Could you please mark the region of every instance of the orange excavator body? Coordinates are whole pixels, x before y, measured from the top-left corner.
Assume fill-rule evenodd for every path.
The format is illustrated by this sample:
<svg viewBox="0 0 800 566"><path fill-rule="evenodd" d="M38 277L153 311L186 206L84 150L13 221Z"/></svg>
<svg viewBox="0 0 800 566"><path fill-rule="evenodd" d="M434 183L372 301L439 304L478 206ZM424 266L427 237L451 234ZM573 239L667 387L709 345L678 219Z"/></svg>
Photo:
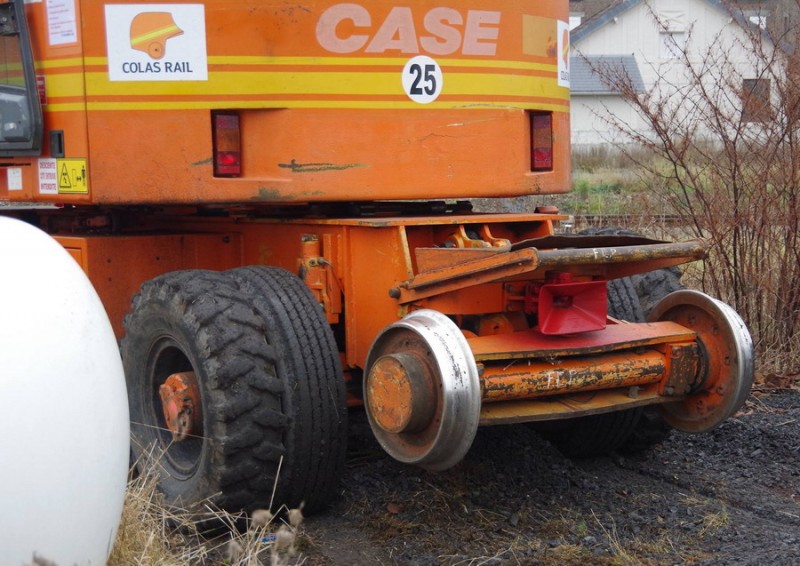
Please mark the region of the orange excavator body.
<svg viewBox="0 0 800 566"><path fill-rule="evenodd" d="M546 199L570 188L569 40L568 1L430 0L347 2L316 0L311 2L219 0L191 3L73 0L0 2L0 128L0 191L12 202L7 212L33 221L59 240L90 276L120 337L126 334L125 317L141 284L164 274L193 269L223 271L250 266L286 269L304 281L332 330L353 405L365 404L378 439L394 458L436 469L448 468L463 457L479 424L566 419L658 405L671 425L696 433L717 426L742 403L753 377L748 334L735 313L709 298L688 294L663 304L648 322L608 318L606 282L699 259L706 253L702 242L672 244L639 238L557 235L562 216ZM160 383L171 439L190 439L200 423L203 383L191 368L181 368ZM469 200L526 197L531 210L507 214L475 212Z"/></svg>

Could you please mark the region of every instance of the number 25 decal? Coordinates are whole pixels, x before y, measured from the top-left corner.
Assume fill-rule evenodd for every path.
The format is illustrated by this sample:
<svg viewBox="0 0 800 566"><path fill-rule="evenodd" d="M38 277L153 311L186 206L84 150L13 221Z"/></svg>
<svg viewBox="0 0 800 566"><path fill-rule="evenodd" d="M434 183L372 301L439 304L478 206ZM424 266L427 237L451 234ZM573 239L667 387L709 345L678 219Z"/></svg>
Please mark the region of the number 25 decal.
<svg viewBox="0 0 800 566"><path fill-rule="evenodd" d="M424 71L420 64L414 63L409 68L410 72L414 77L410 90L411 96L421 96L422 94L433 95L436 91L436 86L435 65L429 64L424 65ZM424 90L420 85L423 81L423 72L424 74Z"/></svg>
<svg viewBox="0 0 800 566"><path fill-rule="evenodd" d="M408 97L413 101L422 104L426 104L435 101L442 91L443 79L441 68L435 60L426 56L416 56L408 61L404 67L402 77L403 88Z"/></svg>

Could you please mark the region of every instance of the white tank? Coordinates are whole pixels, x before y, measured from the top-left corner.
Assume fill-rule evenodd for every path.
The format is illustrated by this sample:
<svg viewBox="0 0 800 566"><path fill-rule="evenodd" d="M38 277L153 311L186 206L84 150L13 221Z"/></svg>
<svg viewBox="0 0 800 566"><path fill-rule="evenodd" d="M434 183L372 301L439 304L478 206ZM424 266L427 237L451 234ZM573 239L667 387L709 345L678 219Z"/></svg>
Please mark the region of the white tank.
<svg viewBox="0 0 800 566"><path fill-rule="evenodd" d="M114 542L123 506L129 458L129 430L127 397L119 351L108 317L91 283L71 256L54 240L40 230L18 220L0 217L0 564L18 566L32 563L35 555L62 565L105 565Z"/></svg>

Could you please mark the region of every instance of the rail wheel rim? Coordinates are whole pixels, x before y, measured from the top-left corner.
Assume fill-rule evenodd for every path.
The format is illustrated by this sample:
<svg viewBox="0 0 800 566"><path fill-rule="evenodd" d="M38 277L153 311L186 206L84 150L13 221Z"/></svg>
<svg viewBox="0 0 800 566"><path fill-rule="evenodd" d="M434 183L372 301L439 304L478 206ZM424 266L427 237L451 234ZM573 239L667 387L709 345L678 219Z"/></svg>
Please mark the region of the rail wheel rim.
<svg viewBox="0 0 800 566"><path fill-rule="evenodd" d="M466 339L460 329L446 316L434 310L420 310L387 327L378 335L369 353L365 371L364 396L368 419L375 435L384 450L397 460L432 470L448 469L460 461L470 448L478 427L481 403L478 370ZM396 400L402 407L390 407L389 397Z"/></svg>
<svg viewBox="0 0 800 566"><path fill-rule="evenodd" d="M648 318L649 321L672 321L680 324L695 332L705 358L705 375L701 376L695 388L682 400L664 404L661 408L664 420L673 427L684 432L697 433L713 429L735 413L745 402L752 386L754 371L754 359L752 339L743 320L730 306L701 292L690 290L681 290L670 294L655 306Z"/></svg>

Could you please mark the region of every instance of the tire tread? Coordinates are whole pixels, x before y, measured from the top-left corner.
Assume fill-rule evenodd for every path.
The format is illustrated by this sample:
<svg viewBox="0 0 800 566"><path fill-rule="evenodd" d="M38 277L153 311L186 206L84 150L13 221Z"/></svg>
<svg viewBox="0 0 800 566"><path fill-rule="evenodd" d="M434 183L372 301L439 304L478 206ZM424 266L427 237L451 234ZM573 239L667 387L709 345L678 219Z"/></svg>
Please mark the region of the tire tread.
<svg viewBox="0 0 800 566"><path fill-rule="evenodd" d="M144 283L132 302L132 311L124 318L126 332L121 345L127 375L132 418L147 423L147 397L153 384L142 383L146 353L156 336L150 326L158 320L160 332L170 332L194 343L185 345L203 387L206 444L199 470L189 482L172 479L168 469L159 482L169 503L180 504L209 501L222 509L251 511L269 505L281 457L284 457L275 505L297 506L304 498L310 511L321 507L330 499L343 468L346 416L343 379L329 325L304 284L290 273L272 268L243 268L226 273L198 270L171 272ZM146 427L133 426L135 455L141 454L158 437ZM323 385L341 393L328 403L317 401L314 408L308 398L319 398ZM244 270L267 281L258 290L235 274ZM313 453L315 442L328 442L335 447L335 455ZM264 303L271 300L280 312L271 319L265 316ZM296 399L294 413L287 414L283 397ZM304 361L320 351L325 362ZM273 297L261 297L266 284L272 291ZM312 467L312 458L325 461ZM288 366L294 373L285 375Z"/></svg>

